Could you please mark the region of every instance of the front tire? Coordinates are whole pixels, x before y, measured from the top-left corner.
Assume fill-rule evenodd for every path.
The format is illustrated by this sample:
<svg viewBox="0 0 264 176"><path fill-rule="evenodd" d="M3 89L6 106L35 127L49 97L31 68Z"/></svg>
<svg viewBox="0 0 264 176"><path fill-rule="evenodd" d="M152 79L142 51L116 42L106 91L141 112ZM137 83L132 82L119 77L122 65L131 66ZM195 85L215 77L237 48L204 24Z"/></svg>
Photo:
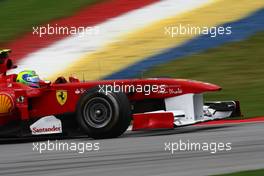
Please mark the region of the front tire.
<svg viewBox="0 0 264 176"><path fill-rule="evenodd" d="M131 108L130 103L127 97L124 93L120 92L100 92L98 88L95 88L90 90L83 94L78 103L77 108L77 120L82 129L87 133L89 137L96 139L110 138L114 138L119 136L123 134L127 129L130 124L131 120Z"/></svg>

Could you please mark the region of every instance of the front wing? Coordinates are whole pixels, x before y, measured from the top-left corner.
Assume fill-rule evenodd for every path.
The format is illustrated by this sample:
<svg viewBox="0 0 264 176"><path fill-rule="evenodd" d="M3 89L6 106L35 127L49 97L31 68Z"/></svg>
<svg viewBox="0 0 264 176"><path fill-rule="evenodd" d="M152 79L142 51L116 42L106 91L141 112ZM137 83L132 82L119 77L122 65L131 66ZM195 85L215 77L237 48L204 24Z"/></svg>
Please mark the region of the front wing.
<svg viewBox="0 0 264 176"><path fill-rule="evenodd" d="M137 114L133 114L133 130L160 129L168 129L181 126L185 126L208 121L217 120L232 117L237 117L241 116L240 105L239 101L223 101L207 102L203 103L203 98L201 94L188 94L181 97L175 97L167 101L165 99L166 109L167 110L149 112Z"/></svg>

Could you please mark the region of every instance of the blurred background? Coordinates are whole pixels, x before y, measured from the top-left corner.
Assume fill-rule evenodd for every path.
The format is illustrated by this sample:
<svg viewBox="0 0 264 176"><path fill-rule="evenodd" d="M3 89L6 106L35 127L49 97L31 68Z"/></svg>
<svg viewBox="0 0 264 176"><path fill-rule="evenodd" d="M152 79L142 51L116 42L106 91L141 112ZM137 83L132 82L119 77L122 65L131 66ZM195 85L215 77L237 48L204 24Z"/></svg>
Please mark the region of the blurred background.
<svg viewBox="0 0 264 176"><path fill-rule="evenodd" d="M108 79L153 77L168 77L193 79L217 84L223 87L222 91L206 95L206 100L227 100L236 99L241 101L242 110L245 117L252 117L264 115L264 68L264 1L260 0L155 0L61 0L0 0L1 9L0 14L1 21L0 32L0 48L9 48L13 51L11 56L20 67L12 72L18 72L25 69L32 69L39 73L42 78L53 80L59 75L74 76L85 80ZM220 34L214 37L209 34L191 33L172 36L165 30L180 26L206 27L231 27L231 34Z"/></svg>

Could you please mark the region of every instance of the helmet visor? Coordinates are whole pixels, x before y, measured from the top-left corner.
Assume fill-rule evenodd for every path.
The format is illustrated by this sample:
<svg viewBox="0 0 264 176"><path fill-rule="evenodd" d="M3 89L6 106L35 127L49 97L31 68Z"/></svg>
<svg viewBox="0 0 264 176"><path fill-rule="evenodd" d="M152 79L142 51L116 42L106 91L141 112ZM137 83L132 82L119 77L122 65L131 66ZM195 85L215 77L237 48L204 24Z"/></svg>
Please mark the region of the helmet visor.
<svg viewBox="0 0 264 176"><path fill-rule="evenodd" d="M33 76L31 77L27 77L27 82L35 83L39 83L40 80L38 76Z"/></svg>

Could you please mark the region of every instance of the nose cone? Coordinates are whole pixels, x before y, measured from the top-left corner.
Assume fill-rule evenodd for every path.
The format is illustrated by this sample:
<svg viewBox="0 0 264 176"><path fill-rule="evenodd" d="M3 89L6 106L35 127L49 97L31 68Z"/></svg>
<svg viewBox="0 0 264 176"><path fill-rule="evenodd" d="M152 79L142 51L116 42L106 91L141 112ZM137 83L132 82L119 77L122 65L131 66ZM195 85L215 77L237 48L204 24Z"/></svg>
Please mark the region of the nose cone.
<svg viewBox="0 0 264 176"><path fill-rule="evenodd" d="M218 91L222 89L220 86L213 84L199 81L191 80L179 79L181 80L177 79L179 80L176 80L176 82L180 83L185 91L185 92L192 93L201 93L205 92Z"/></svg>
<svg viewBox="0 0 264 176"><path fill-rule="evenodd" d="M202 84L201 88L206 91L218 91L222 89L220 86L214 84L202 82Z"/></svg>

